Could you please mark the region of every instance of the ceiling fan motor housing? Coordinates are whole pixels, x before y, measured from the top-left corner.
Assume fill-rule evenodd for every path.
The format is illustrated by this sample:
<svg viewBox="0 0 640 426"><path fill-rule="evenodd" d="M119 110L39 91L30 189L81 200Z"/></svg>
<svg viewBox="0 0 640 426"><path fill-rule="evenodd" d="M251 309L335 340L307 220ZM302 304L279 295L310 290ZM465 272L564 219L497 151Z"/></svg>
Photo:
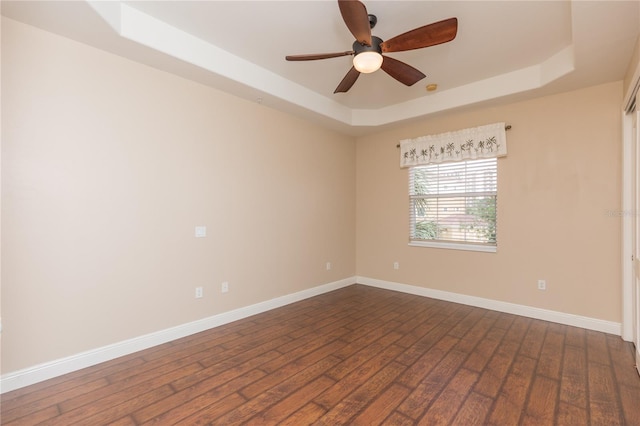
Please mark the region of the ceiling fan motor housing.
<svg viewBox="0 0 640 426"><path fill-rule="evenodd" d="M371 36L371 46L363 45L359 41L355 41L352 46L356 56L357 55L363 52L368 52L372 51L377 53L382 54L382 50L381 45L383 42L383 40L375 36Z"/></svg>

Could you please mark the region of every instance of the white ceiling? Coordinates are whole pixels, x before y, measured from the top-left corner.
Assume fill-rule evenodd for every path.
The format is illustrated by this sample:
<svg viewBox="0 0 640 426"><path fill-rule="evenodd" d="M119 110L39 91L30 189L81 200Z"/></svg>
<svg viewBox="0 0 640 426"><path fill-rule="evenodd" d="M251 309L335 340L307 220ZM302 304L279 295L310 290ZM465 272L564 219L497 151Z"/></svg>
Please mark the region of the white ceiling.
<svg viewBox="0 0 640 426"><path fill-rule="evenodd" d="M349 134L363 134L374 129L475 104L512 101L623 79L640 30L640 1L365 1L368 12L377 16L378 22L372 33L384 40L417 27L452 17L458 17L458 35L452 42L423 49L388 54L423 71L428 77L411 87L404 86L382 71L361 75L348 93L332 94L335 88L351 66L351 56L316 61L286 62L284 56L290 54L324 53L350 50L354 38L343 23L336 0L300 1L42 1L2 1L2 15L203 83L254 101L309 118ZM428 93L424 87L430 83L438 83L438 91Z"/></svg>

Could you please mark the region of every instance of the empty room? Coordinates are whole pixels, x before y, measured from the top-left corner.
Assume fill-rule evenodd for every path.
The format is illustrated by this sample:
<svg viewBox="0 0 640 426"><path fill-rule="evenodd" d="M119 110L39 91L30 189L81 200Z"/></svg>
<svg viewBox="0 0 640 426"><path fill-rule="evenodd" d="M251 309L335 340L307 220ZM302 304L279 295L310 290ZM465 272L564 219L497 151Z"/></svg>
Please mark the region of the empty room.
<svg viewBox="0 0 640 426"><path fill-rule="evenodd" d="M251 424L256 425L640 425L640 152L640 4L636 1L390 1L386 0L234 1L1 1L1 189L0 424L7 425Z"/></svg>

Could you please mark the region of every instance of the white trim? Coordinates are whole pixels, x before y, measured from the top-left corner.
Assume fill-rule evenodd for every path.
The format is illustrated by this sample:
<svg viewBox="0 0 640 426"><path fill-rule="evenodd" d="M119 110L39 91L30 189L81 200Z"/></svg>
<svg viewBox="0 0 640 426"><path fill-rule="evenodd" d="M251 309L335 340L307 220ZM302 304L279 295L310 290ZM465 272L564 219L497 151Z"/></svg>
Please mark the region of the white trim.
<svg viewBox="0 0 640 426"><path fill-rule="evenodd" d="M0 379L0 394L88 367L126 355L200 332L270 310L325 293L351 285L355 283L355 276L308 289L212 316L181 325L84 352L3 375Z"/></svg>
<svg viewBox="0 0 640 426"><path fill-rule="evenodd" d="M622 271L622 314L621 337L626 341L633 341L633 293L634 279L632 259L633 251L633 242L632 238L633 222L634 219L632 214L621 214L622 239L621 237L622 251L621 265ZM633 212L634 206L633 182L634 178L633 174L635 157L632 151L632 117L628 114L624 114L623 121L622 162L622 212Z"/></svg>
<svg viewBox="0 0 640 426"><path fill-rule="evenodd" d="M376 279L358 276L355 281L360 284L421 296L458 303L523 316L587 329L617 335L621 335L621 324L614 322L533 307L477 297L444 291Z"/></svg>
<svg viewBox="0 0 640 426"><path fill-rule="evenodd" d="M4 393L117 358L126 355L184 337L254 315L348 286L355 283L463 304L533 318L569 325L612 334L620 335L621 327L618 323L499 301L409 285L359 276L355 276L319 286L199 320L91 350L3 375L0 379L0 393Z"/></svg>
<svg viewBox="0 0 640 426"><path fill-rule="evenodd" d="M462 250L469 251L488 252L493 253L497 252L497 246L485 245L470 244L456 243L437 241L429 242L431 241L410 241L408 245L418 247L425 247L432 248L445 249Z"/></svg>

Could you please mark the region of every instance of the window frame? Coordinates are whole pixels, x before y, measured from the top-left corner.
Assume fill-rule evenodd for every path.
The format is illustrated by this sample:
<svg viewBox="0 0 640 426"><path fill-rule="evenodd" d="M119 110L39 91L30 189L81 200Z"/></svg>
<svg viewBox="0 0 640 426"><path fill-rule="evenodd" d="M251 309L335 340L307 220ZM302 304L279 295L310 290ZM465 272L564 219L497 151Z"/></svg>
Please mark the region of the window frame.
<svg viewBox="0 0 640 426"><path fill-rule="evenodd" d="M481 242L467 242L451 240L425 239L418 239L414 238L416 222L415 215L414 201L420 198L424 199L424 195L416 195L413 193L414 175L416 169L435 168L448 163L442 163L414 166L410 167L408 172L409 214L409 246L459 250L470 251L496 253L498 248L497 227L498 185L497 186L498 175L498 165L497 158L493 158L495 170L495 191L474 191L464 192L465 199L474 196L471 194L478 194L477 196L485 196L490 192L495 199L496 213L495 218L496 242L479 243ZM446 196L455 194L453 193L438 193L429 198L454 198ZM491 160L487 158L466 160L458 163L466 163Z"/></svg>

